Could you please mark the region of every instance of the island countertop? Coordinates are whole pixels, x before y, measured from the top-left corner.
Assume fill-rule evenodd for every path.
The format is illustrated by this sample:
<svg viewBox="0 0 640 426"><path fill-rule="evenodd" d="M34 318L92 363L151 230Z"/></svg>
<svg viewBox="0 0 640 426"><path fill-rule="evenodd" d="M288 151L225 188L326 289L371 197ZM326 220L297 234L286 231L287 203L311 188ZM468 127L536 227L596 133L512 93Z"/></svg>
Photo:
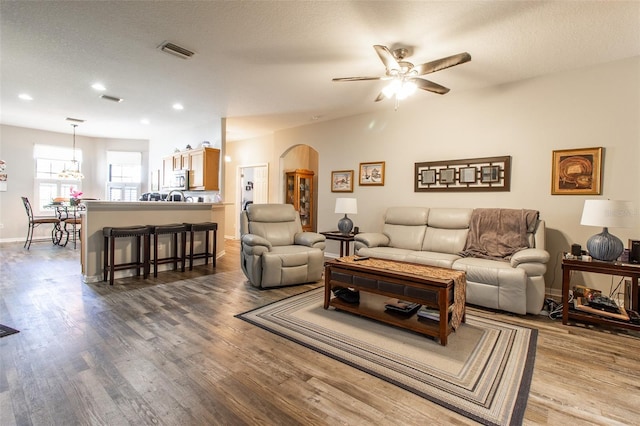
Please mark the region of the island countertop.
<svg viewBox="0 0 640 426"><path fill-rule="evenodd" d="M87 208L82 214L81 239L82 237L81 250L82 273L84 282L95 282L102 281L104 240L102 231L104 227L110 226L114 227L146 225L160 225L178 223L190 223L213 222L218 223L217 244L217 257L224 255L224 203L211 203L167 201L134 201L130 202L87 200L82 202ZM127 271L120 271L119 275L124 276ZM120 252L126 252L129 248L125 248Z"/></svg>

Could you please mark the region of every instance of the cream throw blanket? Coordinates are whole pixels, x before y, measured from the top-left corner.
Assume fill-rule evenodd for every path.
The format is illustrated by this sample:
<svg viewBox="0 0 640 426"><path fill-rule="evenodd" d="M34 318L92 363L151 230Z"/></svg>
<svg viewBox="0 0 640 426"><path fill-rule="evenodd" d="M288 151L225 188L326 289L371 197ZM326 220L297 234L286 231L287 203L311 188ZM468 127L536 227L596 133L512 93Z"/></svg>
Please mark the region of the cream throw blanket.
<svg viewBox="0 0 640 426"><path fill-rule="evenodd" d="M529 247L527 232L533 232L536 226L539 212L535 210L519 209L500 209L488 208L486 209L474 209L471 217L470 228L464 250L458 254L464 257L475 257L508 261L512 255L518 251Z"/></svg>

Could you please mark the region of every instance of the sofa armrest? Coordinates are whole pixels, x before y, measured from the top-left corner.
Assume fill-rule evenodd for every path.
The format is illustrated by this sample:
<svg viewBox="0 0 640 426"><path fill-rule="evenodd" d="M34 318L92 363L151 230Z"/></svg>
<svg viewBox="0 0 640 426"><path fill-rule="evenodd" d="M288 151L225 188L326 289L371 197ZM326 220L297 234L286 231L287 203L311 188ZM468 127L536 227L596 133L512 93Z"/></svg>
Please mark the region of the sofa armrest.
<svg viewBox="0 0 640 426"><path fill-rule="evenodd" d="M529 263L535 263L546 264L549 260L549 254L546 250L533 248L524 249L517 252L511 256L510 263L512 267L518 267L518 265Z"/></svg>
<svg viewBox="0 0 640 426"><path fill-rule="evenodd" d="M264 238L254 234L244 234L241 239L243 250L246 254L257 255L262 255L263 253L271 251L272 245L269 241Z"/></svg>
<svg viewBox="0 0 640 426"><path fill-rule="evenodd" d="M386 246L390 243L390 239L384 234L380 233L360 233L355 235L354 239L356 243L361 243L365 247L371 248L373 247Z"/></svg>
<svg viewBox="0 0 640 426"><path fill-rule="evenodd" d="M302 232L294 234L294 243L297 245L301 245L323 249L325 248L325 236L321 234L313 232Z"/></svg>

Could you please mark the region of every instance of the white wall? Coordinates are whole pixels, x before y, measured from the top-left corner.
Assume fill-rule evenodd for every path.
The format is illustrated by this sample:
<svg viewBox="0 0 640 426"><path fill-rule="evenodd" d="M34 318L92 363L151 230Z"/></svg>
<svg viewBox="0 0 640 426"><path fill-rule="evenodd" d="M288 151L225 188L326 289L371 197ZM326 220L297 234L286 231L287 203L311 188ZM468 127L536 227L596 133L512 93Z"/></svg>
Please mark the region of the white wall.
<svg viewBox="0 0 640 426"><path fill-rule="evenodd" d="M353 170L357 173L360 162L386 161L385 186L359 187L356 182L352 196L358 199L358 214L353 216L354 224L364 231L381 229L383 211L389 206L399 205L526 208L537 209L547 224L547 248L552 256L546 285L561 288L560 255L574 242L585 246L587 238L601 230L579 225L584 200L595 198L631 200L640 208L640 160L640 56L629 59L472 92L455 93L455 88L445 96L418 93L408 102L402 102L396 112L390 102L386 111L324 122L276 132L272 140L228 144L241 156L258 150L269 153L263 159L253 157L254 162L272 160L293 145L308 144L319 152L318 231L335 229L340 215L333 214L334 200L342 194L330 192L330 174L332 170ZM511 192L444 193L414 192L414 163L419 162L512 155ZM552 150L592 147L605 147L602 196L550 195ZM611 229L625 244L628 238L640 239L640 229ZM329 240L327 251L337 253L339 247ZM277 168L270 167L271 177L278 178Z"/></svg>
<svg viewBox="0 0 640 426"><path fill-rule="evenodd" d="M8 179L6 192L0 192L0 241L21 240L25 238L28 224L27 217L20 196L26 196L30 199L34 199L35 183L35 163L33 157L34 144L43 144L72 148L73 139L71 128L68 134L4 125L0 125L0 158L6 162ZM107 172L106 161L106 151L111 150L134 151L143 152L143 176L147 176L149 142L145 140L96 138L76 135L76 148L82 151L83 155L82 171L86 178L82 182L82 190L85 197L104 199ZM50 228L42 226L37 229L36 237L50 235Z"/></svg>

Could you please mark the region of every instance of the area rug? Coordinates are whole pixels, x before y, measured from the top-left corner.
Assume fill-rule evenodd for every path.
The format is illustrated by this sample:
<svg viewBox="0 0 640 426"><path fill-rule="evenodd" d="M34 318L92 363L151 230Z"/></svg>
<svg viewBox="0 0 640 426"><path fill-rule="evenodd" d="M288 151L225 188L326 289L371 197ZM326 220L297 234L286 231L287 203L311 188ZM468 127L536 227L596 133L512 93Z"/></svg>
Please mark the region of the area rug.
<svg viewBox="0 0 640 426"><path fill-rule="evenodd" d="M19 330L14 329L10 327L0 324L0 338L7 336L12 334L19 333Z"/></svg>
<svg viewBox="0 0 640 426"><path fill-rule="evenodd" d="M239 318L387 381L483 424L494 425L521 424L526 406L534 365L537 330L497 321L467 312L466 322L448 337L448 345L444 347L431 338L335 309L323 310L323 289L319 288L237 315ZM363 297L378 297L361 294L361 303Z"/></svg>

